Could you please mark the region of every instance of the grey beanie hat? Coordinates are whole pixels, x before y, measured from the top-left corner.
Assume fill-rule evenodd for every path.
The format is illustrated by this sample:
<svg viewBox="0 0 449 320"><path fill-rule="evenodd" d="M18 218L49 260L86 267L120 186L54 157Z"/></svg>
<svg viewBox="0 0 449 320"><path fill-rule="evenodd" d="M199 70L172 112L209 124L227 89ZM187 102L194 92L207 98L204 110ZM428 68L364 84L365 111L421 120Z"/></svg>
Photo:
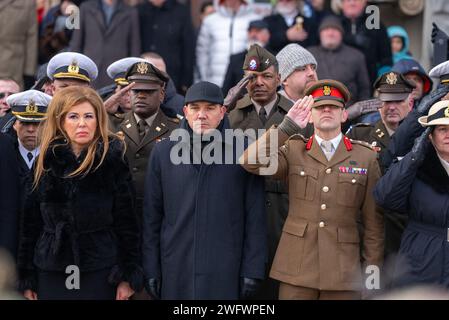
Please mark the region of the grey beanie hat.
<svg viewBox="0 0 449 320"><path fill-rule="evenodd" d="M279 64L279 72L281 76L281 81L283 81L287 78L293 73L296 68L302 67L309 64L313 64L317 67L317 62L314 56L306 49L298 44L293 43L284 47L276 56L276 58Z"/></svg>

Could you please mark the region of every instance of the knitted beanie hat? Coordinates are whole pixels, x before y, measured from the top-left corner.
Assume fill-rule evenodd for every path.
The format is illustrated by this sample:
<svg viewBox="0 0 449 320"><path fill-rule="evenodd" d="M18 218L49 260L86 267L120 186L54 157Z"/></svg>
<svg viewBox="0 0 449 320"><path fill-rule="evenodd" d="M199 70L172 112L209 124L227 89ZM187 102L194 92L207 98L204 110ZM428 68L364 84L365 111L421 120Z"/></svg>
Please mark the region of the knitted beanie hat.
<svg viewBox="0 0 449 320"><path fill-rule="evenodd" d="M314 56L306 49L298 44L293 43L284 47L276 56L276 58L279 64L279 72L281 76L281 81L283 81L291 75L297 68L305 66L309 64L313 64L317 67L317 62Z"/></svg>

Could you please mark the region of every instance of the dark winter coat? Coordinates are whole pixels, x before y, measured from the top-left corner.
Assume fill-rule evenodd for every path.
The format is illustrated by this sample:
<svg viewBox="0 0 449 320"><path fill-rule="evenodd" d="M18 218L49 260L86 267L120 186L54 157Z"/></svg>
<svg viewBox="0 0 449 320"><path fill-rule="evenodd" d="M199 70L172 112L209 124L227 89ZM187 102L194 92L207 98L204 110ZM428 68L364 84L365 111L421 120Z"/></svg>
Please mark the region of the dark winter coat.
<svg viewBox="0 0 449 320"><path fill-rule="evenodd" d="M161 299L238 299L240 277L264 279L267 255L263 179L245 172L237 161L238 156L234 150L234 165L218 164L174 164L171 160L171 150L178 142L167 139L155 145L152 153L146 177L143 226L143 263L146 278L160 278L162 282ZM208 147L213 145L223 149L223 155L233 147L221 142L211 142ZM177 145L186 147L190 145L190 139ZM222 130L230 127L226 119L222 124ZM187 122L183 120L182 128L188 130Z"/></svg>
<svg viewBox="0 0 449 320"><path fill-rule="evenodd" d="M385 26L381 23L379 24L379 28L371 29L367 29L366 22L370 20L368 14L364 14L353 23L350 19L342 16L342 21L344 32L343 40L346 45L352 46L360 50L365 55L366 63L370 81L373 84L378 75L378 71L381 67L393 65L390 41Z"/></svg>
<svg viewBox="0 0 449 320"><path fill-rule="evenodd" d="M16 256L18 236L18 225L19 203L20 196L19 191L19 175L17 163L16 152L14 148L13 142L6 134L0 134L0 248L6 249L12 256Z"/></svg>
<svg viewBox="0 0 449 320"><path fill-rule="evenodd" d="M141 53L141 48L138 15L136 9L125 5L122 0L117 1L116 9L108 26L106 24L104 14L101 5L101 0L88 0L80 6L80 28L74 30L70 44L71 51L83 53L89 57L97 64L99 71L98 78L93 82L94 88L101 88L113 82L108 76L106 72L107 67L114 62L122 58L133 56L139 56Z"/></svg>
<svg viewBox="0 0 449 320"><path fill-rule="evenodd" d="M189 8L182 4L177 3L176 0L168 0L159 8L146 1L137 7L139 14L142 52L155 52L162 56L167 66L167 72L173 80L177 89L180 90L182 86L187 88L192 84L193 78L193 68L195 61L195 36Z"/></svg>
<svg viewBox="0 0 449 320"><path fill-rule="evenodd" d="M264 19L268 25L270 33L270 40L269 44L275 53L277 53L281 50L287 45L292 42L288 40L286 33L287 31L292 25L288 26L285 20L282 15L278 14L274 14L266 17ZM317 34L318 27L315 20L309 18L303 17L304 20L303 26L305 31L308 33L308 37L303 41L297 43L302 46L305 47L316 45L319 43L318 32ZM294 26L297 17L302 17L300 13L293 22Z"/></svg>
<svg viewBox="0 0 449 320"><path fill-rule="evenodd" d="M131 176L126 162L123 157L122 143L117 140L112 140L106 156L100 167L84 176L65 178L77 168L86 155L85 150L77 159L68 145L62 141L54 142L45 155L44 167L49 170L44 173L37 187L27 198L21 226L18 261L21 278L21 289L35 289L34 277L36 268L45 271L64 271L68 265L77 265L81 272L100 270L106 268L111 268L111 281L118 282L127 281L136 289L141 289L139 230L134 210ZM98 164L102 153L102 144L99 142L93 168Z"/></svg>
<svg viewBox="0 0 449 320"><path fill-rule="evenodd" d="M398 264L396 267L397 277L395 281L396 285L429 284L441 285L449 289L449 267L447 263L449 251L448 233L449 223L449 178L440 161L434 148L430 146L423 165L418 167L412 157L413 153L408 153L400 162L393 164L385 175L379 181L373 193L377 203L386 209L408 214L409 222L403 234L400 247Z"/></svg>
<svg viewBox="0 0 449 320"><path fill-rule="evenodd" d="M345 84L349 90L351 95L351 99L348 105L363 100L369 99L371 96L371 87L364 55L358 50L343 44L334 50L330 50L326 49L321 46L316 46L308 48L317 61L317 71L318 79L331 79L339 81Z"/></svg>

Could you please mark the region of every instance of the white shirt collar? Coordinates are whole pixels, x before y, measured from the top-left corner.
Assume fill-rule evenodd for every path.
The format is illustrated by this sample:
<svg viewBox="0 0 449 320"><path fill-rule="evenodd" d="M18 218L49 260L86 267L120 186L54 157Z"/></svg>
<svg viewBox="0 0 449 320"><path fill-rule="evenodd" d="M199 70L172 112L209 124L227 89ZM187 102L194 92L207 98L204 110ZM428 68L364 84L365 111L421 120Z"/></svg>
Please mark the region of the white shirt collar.
<svg viewBox="0 0 449 320"><path fill-rule="evenodd" d="M342 133L341 133L334 138L330 140L333 146L334 150L335 151L340 143L342 138ZM321 147L321 142L325 139L323 139L316 134L315 135L315 139L319 146Z"/></svg>
<svg viewBox="0 0 449 320"><path fill-rule="evenodd" d="M448 175L449 177L449 162L448 162L441 157L437 151L437 155L443 167Z"/></svg>
<svg viewBox="0 0 449 320"><path fill-rule="evenodd" d="M20 140L18 139L19 152L30 170L32 166L34 162L34 161L38 155L39 155L40 151L39 147L38 147L31 151L27 150L22 144ZM30 151L33 155L33 158L29 161L27 156Z"/></svg>

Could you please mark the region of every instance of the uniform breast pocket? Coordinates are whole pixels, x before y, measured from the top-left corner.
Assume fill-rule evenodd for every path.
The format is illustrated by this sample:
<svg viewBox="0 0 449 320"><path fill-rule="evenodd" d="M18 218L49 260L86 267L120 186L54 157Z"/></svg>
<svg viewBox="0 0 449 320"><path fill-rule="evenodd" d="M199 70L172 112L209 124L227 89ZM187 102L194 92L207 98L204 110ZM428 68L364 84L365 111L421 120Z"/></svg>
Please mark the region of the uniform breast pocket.
<svg viewBox="0 0 449 320"><path fill-rule="evenodd" d="M289 195L304 200L312 201L314 198L315 191L317 187L318 174L318 170L313 168L301 166L289 166Z"/></svg>
<svg viewBox="0 0 449 320"><path fill-rule="evenodd" d="M340 173L338 177L337 199L337 203L344 206L351 207L360 207L365 194L367 179L367 175L356 175L344 173Z"/></svg>

